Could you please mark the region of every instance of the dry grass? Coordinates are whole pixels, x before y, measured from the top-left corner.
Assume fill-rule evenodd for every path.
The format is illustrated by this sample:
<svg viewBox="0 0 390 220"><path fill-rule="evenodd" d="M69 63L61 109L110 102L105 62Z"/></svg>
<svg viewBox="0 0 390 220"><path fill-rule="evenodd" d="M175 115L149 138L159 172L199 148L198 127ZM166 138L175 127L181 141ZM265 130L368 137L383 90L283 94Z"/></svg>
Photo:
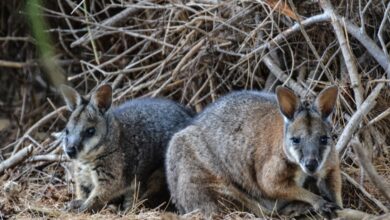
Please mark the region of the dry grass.
<svg viewBox="0 0 390 220"><path fill-rule="evenodd" d="M309 98L326 86L335 84L339 86L341 93L334 118L335 128L334 134L341 152L344 190L343 195L345 206L380 215L390 208L390 200L378 189L377 184L387 185L390 181L390 121L389 58L388 53L390 46L390 4L388 0L332 1L335 11L328 7L325 1L288 1L288 7L275 6L277 1L273 0L224 1L210 0L181 1L143 0L137 2L129 1L86 1L84 5L72 0L59 1L44 1L40 6L43 15L48 22L48 31L54 43L56 63L66 73L67 81L81 92L86 93L102 83L111 83L114 88L115 104L134 97L155 96L168 97L200 111L207 105L231 90L246 89L262 89L271 91L279 84L287 85L304 98ZM131 218L147 219L161 218L161 212L140 209L123 216L106 210L94 215L83 214L75 215L61 211L64 204L72 198L73 191L66 158L61 157L62 152L58 142L51 134L62 130L67 116L55 85L51 84L39 63L36 40L30 34L24 1L1 1L0 5L2 12L0 16L0 43L2 52L0 56L0 136L1 142L0 163L28 146L32 145L32 152L15 165L5 170L0 179L3 189L0 196L0 217L29 218L33 217L74 219ZM349 143L352 138L362 146L383 182L379 183L372 182L371 176L361 166L358 158ZM254 218L253 214L233 213L224 218ZM5 191L5 185L11 181L15 183L11 191ZM193 213L185 218L200 218L199 214Z"/></svg>

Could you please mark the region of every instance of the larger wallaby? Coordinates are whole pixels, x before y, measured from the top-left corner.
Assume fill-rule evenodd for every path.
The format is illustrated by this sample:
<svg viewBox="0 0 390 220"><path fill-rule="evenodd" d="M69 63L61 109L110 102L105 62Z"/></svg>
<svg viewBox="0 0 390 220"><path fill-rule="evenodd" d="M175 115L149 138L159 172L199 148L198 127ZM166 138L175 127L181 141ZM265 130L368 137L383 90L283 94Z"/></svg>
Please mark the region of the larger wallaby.
<svg viewBox="0 0 390 220"><path fill-rule="evenodd" d="M149 195L153 193L158 194L160 190L164 190L165 176L159 170L163 171L166 148L171 137L175 132L184 127L191 118L191 112L183 107L169 100L157 99L137 99L126 102L115 108L111 107L112 97L112 88L108 85L102 85L95 90L90 97L83 97L72 88L67 86L62 86L61 89L68 108L73 111L65 128L65 136L63 140L63 150L74 161L75 167L76 189L77 199L69 204L68 209L80 212L85 211L98 211L108 203L123 200L124 209L128 208L133 200L133 195L135 190L135 183L139 183L139 198L153 200Z"/></svg>
<svg viewBox="0 0 390 220"><path fill-rule="evenodd" d="M300 102L299 98L289 89L282 87L277 87L276 95L268 93L249 91L234 92L221 98L203 111L188 127L174 135L168 148L166 165L168 182L173 201L181 213L186 213L197 209L207 215L223 212L227 209L238 208L253 212L259 215L270 213L275 211L283 215L300 214L312 209L328 217L334 216L335 210L342 206L341 191L341 180L338 157L331 136L332 126L329 118L335 106L338 91L337 87L330 87L322 91L316 98L312 105Z"/></svg>

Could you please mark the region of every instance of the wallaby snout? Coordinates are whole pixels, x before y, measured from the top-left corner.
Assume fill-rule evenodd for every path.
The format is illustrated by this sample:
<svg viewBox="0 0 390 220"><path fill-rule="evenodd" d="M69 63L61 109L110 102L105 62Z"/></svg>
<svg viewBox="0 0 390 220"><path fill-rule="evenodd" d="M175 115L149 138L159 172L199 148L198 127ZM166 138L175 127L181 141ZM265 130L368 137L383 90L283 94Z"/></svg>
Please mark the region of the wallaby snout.
<svg viewBox="0 0 390 220"><path fill-rule="evenodd" d="M307 174L312 176L315 175L322 170L324 163L328 158L331 147L328 143L324 144L320 144L321 136L320 138L316 137L312 137L312 141L308 141L303 143L302 149L295 153L301 157L300 161L299 159L299 164L303 171ZM324 133L329 132L329 131L318 129L318 132Z"/></svg>
<svg viewBox="0 0 390 220"><path fill-rule="evenodd" d="M68 147L65 149L65 153L69 156L69 158L73 159L76 158L77 154L77 151L75 146L70 146L72 147Z"/></svg>
<svg viewBox="0 0 390 220"><path fill-rule="evenodd" d="M317 159L313 158L309 158L309 159L304 160L303 165L304 163L305 168L311 173L313 173L317 170L319 163Z"/></svg>
<svg viewBox="0 0 390 220"><path fill-rule="evenodd" d="M65 138L64 151L71 159L73 159L77 157L77 152L80 150L81 146L81 142L79 138L72 136L70 136Z"/></svg>
<svg viewBox="0 0 390 220"><path fill-rule="evenodd" d="M65 152L69 157L70 158L76 158L77 154L77 146L73 145L69 145L71 146L66 146L65 148Z"/></svg>

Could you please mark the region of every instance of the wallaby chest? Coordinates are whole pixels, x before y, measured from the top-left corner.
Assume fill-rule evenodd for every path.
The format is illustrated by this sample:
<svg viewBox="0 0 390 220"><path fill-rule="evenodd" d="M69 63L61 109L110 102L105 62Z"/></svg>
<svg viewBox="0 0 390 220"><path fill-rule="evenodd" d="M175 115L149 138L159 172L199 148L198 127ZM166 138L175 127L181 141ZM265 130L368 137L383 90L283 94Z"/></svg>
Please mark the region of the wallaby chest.
<svg viewBox="0 0 390 220"><path fill-rule="evenodd" d="M301 169L297 169L295 172L294 179L294 181L298 186L303 187L304 184L308 178L308 175L304 173Z"/></svg>

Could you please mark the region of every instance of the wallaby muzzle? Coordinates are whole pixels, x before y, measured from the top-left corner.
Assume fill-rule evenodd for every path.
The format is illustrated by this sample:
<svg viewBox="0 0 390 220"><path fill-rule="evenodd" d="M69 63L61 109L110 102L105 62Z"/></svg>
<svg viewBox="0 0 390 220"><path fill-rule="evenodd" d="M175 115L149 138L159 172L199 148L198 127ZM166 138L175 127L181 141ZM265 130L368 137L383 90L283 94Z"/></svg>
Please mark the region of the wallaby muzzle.
<svg viewBox="0 0 390 220"><path fill-rule="evenodd" d="M71 136L67 137L67 140L65 144L64 149L65 153L69 156L69 158L73 159L77 157L77 154L79 150L81 147L81 143L80 138L74 136Z"/></svg>
<svg viewBox="0 0 390 220"><path fill-rule="evenodd" d="M315 173L315 172L317 169L319 165L319 163L317 159L305 159L303 163L305 167L307 170L308 171L311 173Z"/></svg>
<svg viewBox="0 0 390 220"><path fill-rule="evenodd" d="M305 172L310 175L314 174L321 168L319 167L323 158L322 157L321 153L318 149L318 146L314 144L311 143L304 147L303 152L303 156L300 161L301 166L303 167Z"/></svg>

